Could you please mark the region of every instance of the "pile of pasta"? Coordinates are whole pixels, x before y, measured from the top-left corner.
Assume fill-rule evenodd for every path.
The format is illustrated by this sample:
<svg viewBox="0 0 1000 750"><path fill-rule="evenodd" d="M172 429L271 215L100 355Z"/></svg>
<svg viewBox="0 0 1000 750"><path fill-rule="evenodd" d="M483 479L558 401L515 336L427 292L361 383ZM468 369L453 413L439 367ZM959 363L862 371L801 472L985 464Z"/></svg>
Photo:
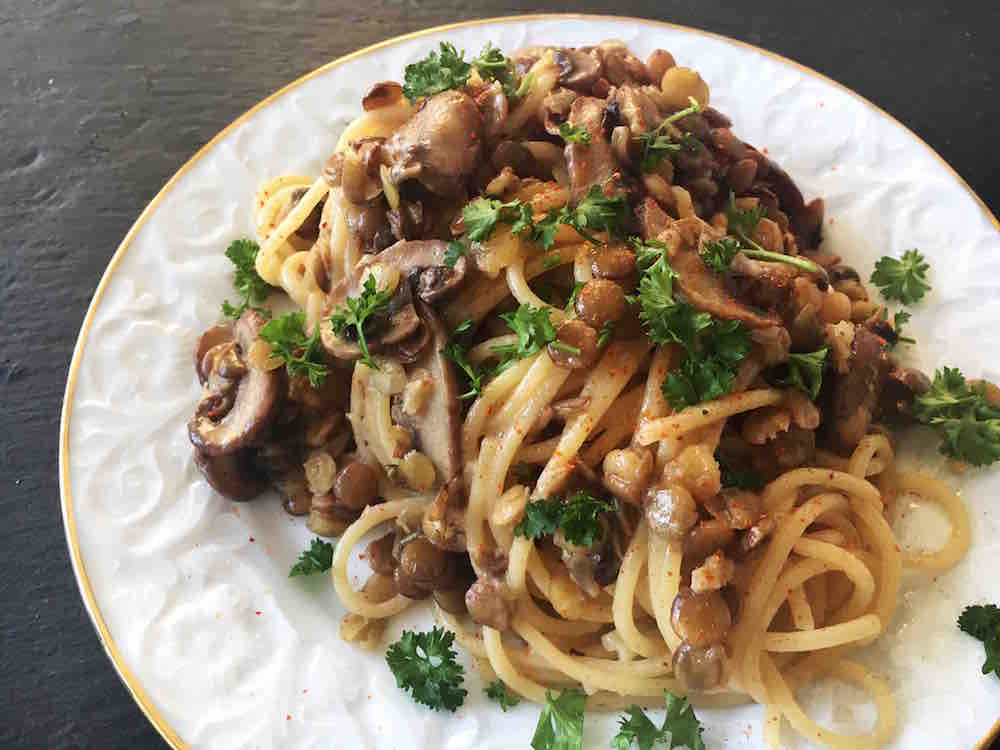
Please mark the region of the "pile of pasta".
<svg viewBox="0 0 1000 750"><path fill-rule="evenodd" d="M464 528L469 550L494 544L508 559L504 583L515 598L512 631L504 634L437 609L438 616L488 679L498 678L525 698L544 702L546 689L577 685L589 694L589 707L615 709L632 703L660 705L664 691L686 693L671 672L671 655L681 642L671 626L671 606L682 582L683 546L651 532L643 514L632 506L620 506L615 543L621 563L616 581L591 598L576 584L559 557L513 530L529 501L553 496L579 464L596 468L610 450L632 443L653 449L658 477L689 447L701 445L713 454L728 418L780 403L786 394L775 388L748 388L758 373L741 371L731 394L673 413L660 386L679 355L674 349L643 340L611 341L593 370L582 372L556 367L545 351L518 361L489 382L466 412L462 429L463 478L468 497ZM779 748L782 721L810 740L832 748L879 748L892 735L897 717L888 683L848 654L880 637L892 619L905 566L938 573L956 564L969 542L969 522L960 499L942 481L897 469L889 440L875 433L863 439L848 459L820 452L816 466L789 470L762 489L763 504L776 525L760 554L743 562L746 588L740 612L727 638L724 687L689 697L696 706L728 706L755 700L766 708L764 731L767 747ZM305 313L308 328L322 324L323 293L314 273L319 253L334 282L348 274L361 257L347 230L349 204L320 177L283 176L264 184L257 197L256 224L262 243L256 266L263 280L282 288ZM563 226L545 258L502 227L475 254L480 276L443 309L443 320L450 329L465 319L482 320L506 300L548 307L531 286L541 274L563 274L578 283L590 280L587 243L572 228ZM419 528L419 516L433 495L411 493L387 483L381 489L386 502L367 508L339 539L332 571L333 584L345 607L363 623L390 618L415 603L402 595L375 602L351 585L346 563L361 540L387 523ZM802 687L828 675L854 684L871 694L879 719L868 734L844 737L820 726L807 715L795 697ZM384 465L392 452L388 398L379 395L366 366L354 368L350 418L361 458ZM940 506L952 522L946 545L931 554L903 551L888 521L895 499L908 492ZM362 138L388 136L411 114L407 102L365 113L345 130L338 147ZM576 396L587 406L568 418L559 435L530 443L531 427L555 401ZM517 195L539 216L566 203L567 191L557 183L527 183ZM320 240L305 248L293 232L325 197ZM492 349L511 337L485 339L468 352L474 365L490 359ZM515 463L541 467L537 481L528 487L511 474ZM528 112L539 104L535 93L518 106ZM681 219L692 204L677 194ZM557 325L567 313L552 307L552 319ZM282 215L294 191L302 196Z"/></svg>

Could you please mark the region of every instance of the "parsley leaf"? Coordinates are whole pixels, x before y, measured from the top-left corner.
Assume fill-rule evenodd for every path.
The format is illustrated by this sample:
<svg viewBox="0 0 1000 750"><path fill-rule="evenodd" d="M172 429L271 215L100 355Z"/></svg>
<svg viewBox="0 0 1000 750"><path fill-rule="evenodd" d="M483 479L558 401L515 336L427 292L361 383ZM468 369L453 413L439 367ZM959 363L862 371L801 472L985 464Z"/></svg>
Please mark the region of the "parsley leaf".
<svg viewBox="0 0 1000 750"><path fill-rule="evenodd" d="M581 547L591 547L602 535L604 530L599 520L602 514L615 511L617 504L596 497L584 490L574 492L565 502L555 499L540 499L527 504L524 516L514 529L514 534L531 539L553 534L560 529L568 542Z"/></svg>
<svg viewBox="0 0 1000 750"><path fill-rule="evenodd" d="M935 428L943 440L939 450L944 454L977 466L988 465L1000 459L1000 408L994 407L986 400L985 385L969 386L959 369L946 367L936 373L929 390L914 400L914 415L917 420Z"/></svg>
<svg viewBox="0 0 1000 750"><path fill-rule="evenodd" d="M522 82L516 72L513 62L488 41L479 56L472 61L472 65L484 80L494 80L501 83L505 95L512 103L523 95L520 89Z"/></svg>
<svg viewBox="0 0 1000 750"><path fill-rule="evenodd" d="M558 228L565 211L557 211L554 209L550 209L545 217L534 225L531 231L531 239L545 250L548 250L554 243Z"/></svg>
<svg viewBox="0 0 1000 750"><path fill-rule="evenodd" d="M456 241L449 242L444 255L444 263L449 267L453 268L461 257L467 254L469 248L461 242Z"/></svg>
<svg viewBox="0 0 1000 750"><path fill-rule="evenodd" d="M470 318L464 320L457 325L453 332L454 335L460 335L465 333L471 330L475 322Z"/></svg>
<svg viewBox="0 0 1000 750"><path fill-rule="evenodd" d="M686 698L679 698L665 690L666 714L663 725L659 728L647 717L641 707L632 704L626 711L626 716L620 717L620 728L612 742L612 750L630 750L634 742L638 750L653 750L654 746L661 743L671 750L683 746L693 750L706 750L701 735L703 729Z"/></svg>
<svg viewBox="0 0 1000 750"><path fill-rule="evenodd" d="M499 704L503 712L517 705L521 702L520 696L508 690L507 686L499 678L489 684L484 690L487 697Z"/></svg>
<svg viewBox="0 0 1000 750"><path fill-rule="evenodd" d="M822 384L824 368L829 347L824 347L813 352L805 353L793 353L789 355L788 360L779 367L779 373L773 380L774 384L791 387L797 387L815 401L819 394Z"/></svg>
<svg viewBox="0 0 1000 750"><path fill-rule="evenodd" d="M502 314L501 318L518 337L518 343L493 347L492 351L501 356L501 361L496 370L497 374L508 368L516 361L531 356L556 339L556 330L550 319L551 307L536 308L528 304L521 304L516 311Z"/></svg>
<svg viewBox="0 0 1000 750"><path fill-rule="evenodd" d="M908 311L900 310L894 314L892 326L896 334L896 340L893 345L902 342L904 343L915 344L915 339L908 337L902 335L903 326L908 323L912 316Z"/></svg>
<svg viewBox="0 0 1000 750"><path fill-rule="evenodd" d="M878 286L885 299L894 299L908 305L919 301L931 287L927 282L926 275L929 265L919 251L913 249L905 252L900 260L885 256L879 259L871 276L870 281Z"/></svg>
<svg viewBox="0 0 1000 750"><path fill-rule="evenodd" d="M317 387L323 383L329 371L323 360L323 349L320 339L319 325L315 328L312 335L307 338L304 333L305 315L301 312L292 312L270 320L260 329L259 337L271 346L273 355L281 358L285 363L288 374L294 376L300 375L307 376L312 386Z"/></svg>
<svg viewBox="0 0 1000 750"><path fill-rule="evenodd" d="M735 194L730 190L727 212L728 231L740 241L735 246L728 244L723 248L713 248L706 259L704 248L701 256L704 262L719 273L725 268L718 265L727 257L724 265L728 266L736 252L742 252L749 258L765 261L781 263L795 267L828 281L828 275L824 268L804 257L766 250L752 239L752 235L765 213L765 207L761 204L745 209L739 209L735 202ZM727 243L728 238L719 242ZM709 243L710 247L718 243Z"/></svg>
<svg viewBox="0 0 1000 750"><path fill-rule="evenodd" d="M967 606L958 619L958 626L962 631L983 642L986 654L986 660L982 668L982 674L994 673L1000 679L1000 608L992 604Z"/></svg>
<svg viewBox="0 0 1000 750"><path fill-rule="evenodd" d="M624 224L628 210L628 204L624 196L606 197L599 186L593 185L586 196L573 208L564 207L560 221L572 227L585 238L598 244L605 244L589 235L589 231L608 231L610 235L620 234Z"/></svg>
<svg viewBox="0 0 1000 750"><path fill-rule="evenodd" d="M471 65L464 60L464 51L460 53L451 43L440 42L440 52L430 52L426 58L405 67L403 93L411 103L422 97L426 97L443 91L460 87L467 83L471 70Z"/></svg>
<svg viewBox="0 0 1000 750"><path fill-rule="evenodd" d="M582 127L572 125L568 122L562 122L559 127L559 135L568 143L574 143L589 144L591 139L589 132Z"/></svg>
<svg viewBox="0 0 1000 750"><path fill-rule="evenodd" d="M335 310L330 318L334 333L343 337L349 336L356 340L361 351L361 361L373 369L379 370L370 354L365 336L365 323L369 319L382 314L393 294L386 290L378 292L374 276L369 275L364 282L361 294L357 297L346 297L345 305Z"/></svg>
<svg viewBox="0 0 1000 750"><path fill-rule="evenodd" d="M675 141L663 131L668 125L688 115L701 111L701 107L694 98L689 97L690 106L675 113L666 118L656 129L640 135L639 139L642 150L640 165L641 171L652 171L668 153L675 153L684 148L691 150L697 147L700 142L691 134L685 134L680 142Z"/></svg>
<svg viewBox="0 0 1000 750"><path fill-rule="evenodd" d="M735 202L735 193L730 190L729 201L726 212L728 231L737 236L743 235L748 236L752 235L760 221L764 216L765 206L761 203L746 209L739 209Z"/></svg>
<svg viewBox="0 0 1000 750"><path fill-rule="evenodd" d="M454 634L436 626L431 631L417 632L404 630L401 638L387 649L386 660L399 688L410 691L414 700L435 710L444 709L454 712L464 701L467 691L461 687L464 680L464 668L456 661L457 653L452 647L455 638Z"/></svg>
<svg viewBox="0 0 1000 750"><path fill-rule="evenodd" d="M223 314L228 317L236 319L240 317L244 311L265 300L271 288L258 274L255 267L255 262L259 249L259 245L251 239L241 239L233 241L227 248L225 254L235 267L233 285L242 298L239 304L234 306L227 300L223 301L222 308Z"/></svg>
<svg viewBox="0 0 1000 750"><path fill-rule="evenodd" d="M600 327L597 343L598 348L603 348L610 340L614 332L614 321L607 321Z"/></svg>
<svg viewBox="0 0 1000 750"><path fill-rule="evenodd" d="M568 689L555 696L550 691L546 690L546 703L542 710L530 745L533 750L583 750L583 728L586 697L580 690Z"/></svg>
<svg viewBox="0 0 1000 750"><path fill-rule="evenodd" d="M717 273L723 273L729 266L735 256L741 249L739 241L731 237L725 237L720 240L704 244L699 252L701 258L705 265Z"/></svg>
<svg viewBox="0 0 1000 750"><path fill-rule="evenodd" d="M530 206L516 199L508 203L504 203L496 199L489 199L480 197L469 203L463 209L463 222L470 240L477 241L483 241L489 238L499 221L510 221L513 225L511 230L517 233L533 228L532 214Z"/></svg>
<svg viewBox="0 0 1000 750"><path fill-rule="evenodd" d="M477 397L482 393L483 381L486 373L482 372L468 360L466 350L460 343L450 340L441 353L456 364L463 372L469 382L469 390L459 396L460 401ZM461 332L456 328L456 333Z"/></svg>
<svg viewBox="0 0 1000 750"><path fill-rule="evenodd" d="M297 561L290 570L289 577L304 576L327 571L331 569L335 546L317 537L310 542L310 548L301 552Z"/></svg>

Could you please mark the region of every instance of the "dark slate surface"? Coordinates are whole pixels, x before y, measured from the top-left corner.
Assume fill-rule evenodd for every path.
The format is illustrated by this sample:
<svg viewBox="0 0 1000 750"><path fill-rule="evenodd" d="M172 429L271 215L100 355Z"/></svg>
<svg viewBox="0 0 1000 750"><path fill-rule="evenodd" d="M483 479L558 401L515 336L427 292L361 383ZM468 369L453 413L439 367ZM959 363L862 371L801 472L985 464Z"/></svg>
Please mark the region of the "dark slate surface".
<svg viewBox="0 0 1000 750"><path fill-rule="evenodd" d="M356 5L337 0L142 2L5 0L0 7L0 436L0 638L0 747L113 748L163 747L108 663L83 609L70 568L59 510L57 467L57 428L66 372L79 325L102 270L127 229L164 182L197 149L244 110L285 83L332 58L387 37L450 21L524 11L511 0L372 0ZM930 2L921 10L899 0L784 3L766 0L737 4L719 0L618 0L613 4L543 2L530 10L614 11L701 27L763 46L817 69L865 95L907 124L943 155L991 207L1000 205L997 75L996 29L1000 28L1000 5Z"/></svg>

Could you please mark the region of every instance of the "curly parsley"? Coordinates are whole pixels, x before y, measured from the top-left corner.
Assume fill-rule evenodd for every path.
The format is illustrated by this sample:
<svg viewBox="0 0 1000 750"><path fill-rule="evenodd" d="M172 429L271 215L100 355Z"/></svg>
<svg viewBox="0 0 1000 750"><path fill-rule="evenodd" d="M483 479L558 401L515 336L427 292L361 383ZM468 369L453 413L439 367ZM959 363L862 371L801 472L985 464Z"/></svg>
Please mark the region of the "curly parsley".
<svg viewBox="0 0 1000 750"><path fill-rule="evenodd" d="M986 660L982 668L982 674L992 673L1000 679L1000 608L992 604L967 606L958 619L958 626L962 631L983 642L986 655Z"/></svg>
<svg viewBox="0 0 1000 750"><path fill-rule="evenodd" d="M620 729L612 741L612 750L630 750L635 743L637 750L652 750L656 745L661 744L670 750L679 747L685 747L691 750L706 750L702 736L703 728L686 697L678 697L665 690L666 714L662 727L658 728L646 715L640 706L633 705L628 708L625 715L620 718Z"/></svg>
<svg viewBox="0 0 1000 750"><path fill-rule="evenodd" d="M562 122L559 127L559 135L568 143L572 143L589 144L591 140L590 133L582 127L572 125L568 122Z"/></svg>
<svg viewBox="0 0 1000 750"><path fill-rule="evenodd" d="M531 539L553 534L560 529L568 542L581 547L590 547L603 535L603 528L600 519L602 515L616 510L616 504L597 497L584 490L579 490L571 495L564 501L557 499L540 499L527 504L524 516L514 529L514 534Z"/></svg>
<svg viewBox="0 0 1000 750"><path fill-rule="evenodd" d="M246 238L233 241L227 248L225 254L235 267L233 285L242 298L238 305L233 305L226 299L222 305L222 311L225 316L235 319L239 318L246 309L254 309L263 313L268 312L254 306L265 300L271 288L257 273L255 263L260 246L252 240Z"/></svg>
<svg viewBox="0 0 1000 750"><path fill-rule="evenodd" d="M620 235L626 222L629 208L628 203L624 196L606 197L599 186L593 185L586 196L573 207L565 206L559 210L551 209L542 220L535 222L531 229L531 238L544 249L548 250L554 242L559 225L568 225L584 238L595 244L606 244L591 233L605 230L611 235Z"/></svg>
<svg viewBox="0 0 1000 750"><path fill-rule="evenodd" d="M807 394L811 400L816 401L822 386L823 374L829 347L824 347L813 352L805 353L793 353L789 355L787 362L779 366L776 376L772 379L775 384L790 387L795 387Z"/></svg>
<svg viewBox="0 0 1000 750"><path fill-rule="evenodd" d="M466 348L456 341L449 341L441 353L457 365L463 372L469 384L469 389L458 396L461 401L477 397L482 393L483 381L487 373L480 370L468 360ZM456 328L456 333L460 332Z"/></svg>
<svg viewBox="0 0 1000 750"><path fill-rule="evenodd" d="M510 691L501 679L496 679L483 689L487 697L499 704L503 712L507 712L511 708L517 705L521 702L521 697Z"/></svg>
<svg viewBox="0 0 1000 750"><path fill-rule="evenodd" d="M439 52L432 51L424 59L406 66L404 73L404 81L403 92L407 99L412 103L423 97L427 97L443 91L461 87L467 83L472 67L464 58L464 51L460 52L450 43L440 42Z"/></svg>
<svg viewBox="0 0 1000 750"><path fill-rule="evenodd" d="M878 286L884 298L897 300L907 305L913 304L919 301L931 287L925 277L930 267L923 255L915 249L904 252L901 259L895 259L885 255L878 260L869 281Z"/></svg>
<svg viewBox="0 0 1000 750"><path fill-rule="evenodd" d="M310 548L301 552L297 561L290 570L289 577L305 576L327 571L331 568L335 549L334 545L319 538L314 538L310 543Z"/></svg>
<svg viewBox="0 0 1000 750"><path fill-rule="evenodd" d="M457 653L452 647L455 634L435 626L431 631L419 632L404 630L401 638L387 649L386 660L399 688L410 692L414 700L435 710L443 709L454 712L464 701L467 692L462 686L464 679L464 668L456 661Z"/></svg>
<svg viewBox="0 0 1000 750"><path fill-rule="evenodd" d="M1000 459L1000 408L991 405L986 398L985 385L970 386L959 369L946 367L936 372L929 391L915 399L913 413L917 420L934 428L942 438L940 450L943 454L976 466L988 465Z"/></svg>
<svg viewBox="0 0 1000 750"><path fill-rule="evenodd" d="M533 750L583 750L583 729L586 695L577 689L565 689L556 696L550 691L546 690L546 702L542 709L530 745Z"/></svg>
<svg viewBox="0 0 1000 750"><path fill-rule="evenodd" d="M496 199L478 198L463 207L463 222L469 239L473 241L485 241L490 237L497 224L502 221L511 223L511 231L517 234L532 230L534 226L532 210L530 204L526 204L518 199L505 203Z"/></svg>
<svg viewBox="0 0 1000 750"><path fill-rule="evenodd" d="M692 134L685 134L680 142L675 141L667 134L663 132L668 125L687 116L702 111L699 103L694 98L689 97L690 106L669 116L655 129L639 136L642 153L640 163L642 171L653 171L668 153L676 153L683 149L694 150L701 144Z"/></svg>
<svg viewBox="0 0 1000 750"><path fill-rule="evenodd" d="M356 339L361 353L361 361L373 369L379 369L370 354L365 335L365 322L383 313L393 295L390 291L377 291L375 278L370 274L363 284L361 294L357 297L347 297L344 305L335 310L330 318L334 333L339 336Z"/></svg>
<svg viewBox="0 0 1000 750"><path fill-rule="evenodd" d="M288 374L294 376L307 376L312 387L317 387L323 383L330 370L323 360L323 352L318 325L314 330L312 335L307 338L304 332L305 316L303 312L291 312L270 320L260 329L259 337L272 346L272 355L279 357L285 362Z"/></svg>
<svg viewBox="0 0 1000 750"><path fill-rule="evenodd" d="M515 361L531 356L556 339L556 329L550 320L551 308L546 307L536 308L529 304L521 304L516 311L502 314L501 318L518 337L517 343L493 347L492 351L502 358L496 369L497 373L507 370Z"/></svg>

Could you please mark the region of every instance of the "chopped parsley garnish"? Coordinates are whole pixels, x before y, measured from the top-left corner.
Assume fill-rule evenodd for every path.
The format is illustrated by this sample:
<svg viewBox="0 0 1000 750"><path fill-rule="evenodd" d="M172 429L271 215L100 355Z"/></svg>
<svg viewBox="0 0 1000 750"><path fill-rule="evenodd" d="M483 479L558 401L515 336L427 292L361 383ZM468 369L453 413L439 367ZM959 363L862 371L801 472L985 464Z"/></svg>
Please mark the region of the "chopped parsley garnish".
<svg viewBox="0 0 1000 750"><path fill-rule="evenodd" d="M471 330L475 322L471 319L466 319L459 323L456 327L453 332L454 335L460 335L465 333Z"/></svg>
<svg viewBox="0 0 1000 750"><path fill-rule="evenodd" d="M897 300L907 305L913 304L919 301L931 287L925 278L930 266L919 251L913 249L905 252L900 260L885 256L879 259L869 281L878 286L884 298Z"/></svg>
<svg viewBox="0 0 1000 750"><path fill-rule="evenodd" d="M664 250L649 242L637 244L639 268L644 268L637 297L640 307L640 316L652 341L658 344L678 343L685 349L685 357L679 366L669 374L661 390L675 410L727 394L739 363L749 350L749 339L745 329L736 321L718 320L676 297L673 287L677 275L667 261Z"/></svg>
<svg viewBox="0 0 1000 750"><path fill-rule="evenodd" d="M518 233L533 229L533 219L530 206L516 199L506 203L495 199L477 198L463 208L463 222L469 239L475 241L483 241L489 238L499 221L511 222L513 232Z"/></svg>
<svg viewBox="0 0 1000 750"><path fill-rule="evenodd" d="M568 143L574 143L589 144L591 139L589 132L582 127L572 125L568 122L562 122L559 127L559 135Z"/></svg>
<svg viewBox="0 0 1000 750"><path fill-rule="evenodd" d="M896 334L896 341L892 343L903 343L914 344L917 342L912 337L902 336L902 330L904 325L909 322L912 316L908 311L900 310L894 314L892 326Z"/></svg>
<svg viewBox="0 0 1000 750"><path fill-rule="evenodd" d="M550 320L551 307L536 308L528 304L521 304L515 312L505 313L499 316L518 337L518 343L493 347L492 350L502 358L496 369L497 374L509 368L515 361L534 355L545 346L556 339L556 330Z"/></svg>
<svg viewBox="0 0 1000 750"><path fill-rule="evenodd" d="M464 701L467 692L462 686L464 679L464 668L456 661L457 653L452 647L455 637L453 633L436 626L431 631L417 632L404 630L401 638L387 649L386 660L399 688L410 692L414 700L435 710L443 709L454 712Z"/></svg>
<svg viewBox="0 0 1000 750"><path fill-rule="evenodd" d="M259 244L249 239L234 240L227 248L225 254L235 267L233 283L235 289L242 297L238 305L233 305L226 299L222 305L222 311L225 316L235 319L239 318L244 311L251 308L263 313L268 312L254 307L265 300L271 288L258 274L255 267L255 262L259 249Z"/></svg>
<svg viewBox="0 0 1000 750"><path fill-rule="evenodd" d="M316 388L323 383L329 371L323 360L323 349L320 339L319 325L315 328L312 335L307 338L304 332L305 316L303 312L291 312L270 320L260 329L259 337L271 346L272 354L282 359L285 363L288 374L294 376L307 376L311 385Z"/></svg>
<svg viewBox="0 0 1000 750"><path fill-rule="evenodd" d="M560 257L556 254L545 256L542 260L543 270L550 270L556 267L560 264Z"/></svg>
<svg viewBox="0 0 1000 750"><path fill-rule="evenodd" d="M697 148L698 140L688 133L684 135L681 142L674 141L668 134L662 132L666 126L691 114L701 112L701 107L694 98L689 97L690 106L669 116L655 129L639 136L642 152L640 164L642 171L652 171L668 153L675 153L684 148L691 150Z"/></svg>
<svg viewBox="0 0 1000 750"><path fill-rule="evenodd" d="M576 301L585 284L584 282L576 282L567 302L565 308L565 312L568 314L572 312L575 306Z"/></svg>
<svg viewBox="0 0 1000 750"><path fill-rule="evenodd" d="M510 691L502 680L497 679L484 688L484 693L492 700L499 704L503 712L507 712L511 708L517 705L521 702L521 697Z"/></svg>
<svg viewBox="0 0 1000 750"><path fill-rule="evenodd" d="M606 321L599 330L599 337L598 335L597 346L602 349L607 344L614 332L614 321Z"/></svg>
<svg viewBox="0 0 1000 750"><path fill-rule="evenodd" d="M527 504L524 516L514 529L514 534L531 539L553 534L560 529L568 542L581 547L591 547L603 534L603 527L600 521L602 514L616 511L616 504L594 496L585 490L580 490L575 492L564 501L557 499L540 499Z"/></svg>
<svg viewBox="0 0 1000 750"><path fill-rule="evenodd" d="M808 395L810 399L815 401L822 387L823 373L828 351L827 346L813 352L805 353L793 353L789 355L788 360L777 368L777 375L773 378L773 382L778 385L798 388Z"/></svg>
<svg viewBox="0 0 1000 750"><path fill-rule="evenodd" d="M574 689L567 689L560 692L558 696L554 696L551 691L546 690L546 702L542 709L530 745L533 750L583 750L583 728L586 697L581 691Z"/></svg>
<svg viewBox="0 0 1000 750"><path fill-rule="evenodd" d="M749 258L765 261L787 264L825 279L828 273L820 266L804 257L766 250L751 238L753 233L764 216L765 210L761 203L746 209L739 209L735 202L735 195L731 190L727 210L728 233L733 237L726 237L720 240L707 243L699 251L704 264L716 272L721 273L727 269L737 253L741 252Z"/></svg>
<svg viewBox="0 0 1000 750"><path fill-rule="evenodd" d="M988 465L1000 459L1000 408L991 405L986 398L985 385L970 386L959 369L946 367L936 372L929 391L915 398L913 410L914 416L917 420L934 428L943 439L939 449L943 454L976 466Z"/></svg>
<svg viewBox="0 0 1000 750"><path fill-rule="evenodd" d="M469 248L459 240L449 242L444 255L444 263L449 267L455 267L461 257L467 254Z"/></svg>
<svg viewBox="0 0 1000 750"><path fill-rule="evenodd" d="M365 280L359 297L347 297L343 306L334 311L330 318L334 333L338 336L356 338L361 354L361 361L373 369L379 369L369 353L364 329L366 321L375 316L382 314L392 296L391 291L377 291L375 278L370 274Z"/></svg>
<svg viewBox="0 0 1000 750"><path fill-rule="evenodd" d="M639 705L631 705L620 719L620 729L612 741L612 750L630 750L634 746L639 750L653 750L656 745L661 744L669 750L679 747L686 747L690 750L705 750L702 734L703 728L686 697L677 697L665 690L666 714L662 727L658 728L646 715Z"/></svg>
<svg viewBox="0 0 1000 750"><path fill-rule="evenodd" d="M461 401L477 397L482 393L483 381L487 373L481 371L468 360L466 349L460 343L450 340L441 353L456 364L462 370L469 384L469 389L458 397ZM456 328L456 333L460 332Z"/></svg>
<svg viewBox="0 0 1000 750"><path fill-rule="evenodd" d="M404 81L403 92L407 99L412 103L420 98L463 86L467 83L471 70L471 65L464 60L464 51L460 53L451 43L440 42L440 52L430 52L426 58L406 66L404 73Z"/></svg>
<svg viewBox="0 0 1000 750"><path fill-rule="evenodd" d="M612 235L621 234L626 220L629 206L627 200L622 196L606 197L599 186L593 185L586 196L573 208L565 206L557 212L554 208L540 221L535 223L531 233L532 239L544 249L548 250L554 242L559 224L570 226L586 239L595 244L606 244L592 235L593 231L607 231Z"/></svg>
<svg viewBox="0 0 1000 750"><path fill-rule="evenodd" d="M958 619L958 626L962 631L983 642L987 659L982 666L982 674L992 673L1000 679L1000 608L992 604L967 606Z"/></svg>
<svg viewBox="0 0 1000 750"><path fill-rule="evenodd" d="M310 543L310 548L301 552L297 561L290 570L289 577L305 576L327 571L331 568L335 549L334 545L319 538L314 538Z"/></svg>
<svg viewBox="0 0 1000 750"><path fill-rule="evenodd" d="M468 63L464 58L464 51L460 52L450 43L442 42L438 52L431 51L426 58L405 67L403 93L411 103L422 97L426 97L446 90L458 88L466 85L474 68L484 81L499 81L508 99L515 100L523 96L530 84L519 78L511 60L489 42L478 56Z"/></svg>

